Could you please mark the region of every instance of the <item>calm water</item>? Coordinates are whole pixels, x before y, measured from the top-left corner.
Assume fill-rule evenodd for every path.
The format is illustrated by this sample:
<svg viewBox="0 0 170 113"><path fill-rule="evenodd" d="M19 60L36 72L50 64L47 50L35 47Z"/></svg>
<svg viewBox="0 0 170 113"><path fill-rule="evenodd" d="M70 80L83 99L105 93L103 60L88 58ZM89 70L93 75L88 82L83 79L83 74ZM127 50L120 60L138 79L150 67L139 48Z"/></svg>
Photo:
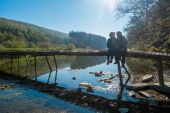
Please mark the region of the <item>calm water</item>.
<svg viewBox="0 0 170 113"><path fill-rule="evenodd" d="M106 65L106 57L86 57L64 56L60 56L56 58L58 65L58 71L54 71L49 74L49 69L47 63L43 57L37 59L37 80L46 83L51 84L58 83L55 85L76 90L80 87L83 92L91 93L92 94L101 96L112 99L117 99L119 79L116 77L112 79L111 83L99 82L104 79L109 78L113 75L114 77L117 73L117 66L113 64ZM95 112L92 110L87 108L83 108L69 103L62 100L51 97L45 94L40 93L29 89L20 87L20 86L10 90L4 91L0 91L0 104L1 104L0 108L6 112L11 112L11 110L21 112L39 112L43 111L48 112L53 112L57 111L62 112ZM17 59L14 63L14 67L12 71L8 69L10 69L10 60L8 60L1 62L2 66L4 66L0 69L9 73L20 74L20 76L29 76L30 79L34 79L34 63L32 58L28 58L28 64L27 66L24 58L20 60L21 63L19 72L17 66ZM128 96L128 93L125 88L122 96L123 100L134 101L139 101L139 99L133 98ZM85 88L78 85L85 82L91 84L93 90L89 91ZM102 71L107 74L97 78L94 74L90 74L90 72L99 72ZM54 62L52 57L48 57L51 65L54 70L55 68ZM128 78L124 70L122 69L123 76L124 81ZM130 64L134 63L133 59L127 66L132 68ZM133 68L139 67L138 69L143 69L139 64ZM21 105L21 109L17 107ZM18 95L12 95L16 93ZM33 109L33 111L28 110ZM147 67L147 69L151 69Z"/></svg>
<svg viewBox="0 0 170 113"><path fill-rule="evenodd" d="M93 93L93 94L103 96L108 98L115 99L117 98L117 89L119 81L118 77L113 78L112 82L110 83L101 82L100 80L107 78L109 78L113 75L110 74L116 75L117 73L117 66L113 64L107 65L106 65L105 61L105 57L100 58L98 57L88 57L86 60L85 57L78 57L77 60L78 58L77 62L72 63L71 63L67 66L63 68L58 70L57 72L55 71L51 72L53 73L48 73L38 76L37 79L39 81L51 84L53 84L56 82L58 86L62 86L62 87L74 89L81 88L84 92ZM93 90L92 92L88 92L85 88L79 86L80 83L90 83L93 88ZM107 74L100 77L96 77L94 74L90 74L90 72L99 72L102 71ZM95 59L94 64L92 60L91 60L89 64L88 61L89 58L94 59ZM125 76L124 80L125 78L126 80L126 75L123 69L122 71ZM97 64L97 59L99 58L99 62ZM74 77L75 79L75 80L73 79ZM74 64L76 63L76 65ZM92 64L94 65L91 65Z"/></svg>
<svg viewBox="0 0 170 113"><path fill-rule="evenodd" d="M94 111L95 110L86 108L80 107L75 105L64 101L38 92L24 87L19 86L21 85L15 85L17 84L6 81L0 79L0 85L2 84L6 84L15 86L16 87L11 89L5 90L0 90L0 113L57 113L94 113Z"/></svg>

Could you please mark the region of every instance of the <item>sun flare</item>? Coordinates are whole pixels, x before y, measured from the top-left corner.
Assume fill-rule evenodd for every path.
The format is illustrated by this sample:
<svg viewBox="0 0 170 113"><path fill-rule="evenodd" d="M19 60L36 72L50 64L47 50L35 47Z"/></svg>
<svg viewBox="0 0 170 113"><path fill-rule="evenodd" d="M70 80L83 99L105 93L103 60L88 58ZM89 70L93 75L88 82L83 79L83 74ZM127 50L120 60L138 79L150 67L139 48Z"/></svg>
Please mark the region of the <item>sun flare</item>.
<svg viewBox="0 0 170 113"><path fill-rule="evenodd" d="M105 8L112 10L116 8L116 5L118 0L101 0L101 3L102 1L105 6Z"/></svg>
<svg viewBox="0 0 170 113"><path fill-rule="evenodd" d="M115 9L117 4L118 0L85 0L85 3L89 3L92 2L99 5L102 5L104 8L112 10Z"/></svg>

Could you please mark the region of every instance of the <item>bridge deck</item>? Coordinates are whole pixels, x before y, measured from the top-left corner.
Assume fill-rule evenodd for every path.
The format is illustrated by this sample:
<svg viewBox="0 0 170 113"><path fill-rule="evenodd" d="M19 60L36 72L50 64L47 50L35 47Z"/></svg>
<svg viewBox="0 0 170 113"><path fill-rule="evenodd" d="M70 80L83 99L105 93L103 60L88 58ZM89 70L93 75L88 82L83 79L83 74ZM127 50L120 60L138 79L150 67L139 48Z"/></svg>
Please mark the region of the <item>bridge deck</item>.
<svg viewBox="0 0 170 113"><path fill-rule="evenodd" d="M11 58L11 71L12 69L13 61L12 59L16 57L12 57L15 56L17 56L18 58L18 69L19 67L19 57L25 56L33 56L34 58L35 74L36 76L36 57L41 56L45 56L47 62L51 72L52 70L52 69L49 63L47 56L54 56L54 62L56 62L55 57L55 55L59 55L76 56L105 56L107 55L107 51L97 51L81 52L73 52L57 51L7 51L5 52L0 52L0 57ZM162 60L170 61L170 53L164 53L152 52L136 51L128 51L126 56L129 57L138 58L149 59L153 59L157 61L157 67L159 82L160 85L164 85L163 70ZM119 72L121 71L119 64L120 65L118 62L118 66ZM121 73L120 73L119 73L120 77L121 80ZM56 68L57 70L57 66L56 64Z"/></svg>
<svg viewBox="0 0 170 113"><path fill-rule="evenodd" d="M81 52L73 52L57 51L9 51L5 52L0 52L0 56L28 56L26 55L33 56L45 56L60 55L78 56L105 56L107 55L107 51L97 51ZM166 60L170 60L170 53L164 53L152 52L136 51L128 51L126 56L129 57L139 58L152 59Z"/></svg>

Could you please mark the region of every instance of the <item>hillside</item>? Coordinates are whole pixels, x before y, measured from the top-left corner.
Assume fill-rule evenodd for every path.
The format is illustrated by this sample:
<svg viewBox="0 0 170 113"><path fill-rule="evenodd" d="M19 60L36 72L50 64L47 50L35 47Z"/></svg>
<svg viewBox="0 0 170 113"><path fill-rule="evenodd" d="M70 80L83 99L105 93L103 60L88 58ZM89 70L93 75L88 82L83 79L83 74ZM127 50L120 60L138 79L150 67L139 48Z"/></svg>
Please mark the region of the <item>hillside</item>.
<svg viewBox="0 0 170 113"><path fill-rule="evenodd" d="M68 44L70 39L68 35L68 34L48 29L34 25L22 22L12 20L1 18L0 19L0 47L3 48L38 48L42 48L57 47L62 44Z"/></svg>
<svg viewBox="0 0 170 113"><path fill-rule="evenodd" d="M90 34L84 32L80 32L80 34L77 32L71 32L74 33L74 37L72 34L70 39L70 34L60 32L52 30L38 26L31 24L18 21L11 20L3 18L0 18L0 49L7 49L5 48L12 49L18 48L22 49L27 48L27 49L32 48L46 49L65 50L65 49L70 50L75 48L84 48L97 49L101 49L106 48L106 38L98 35ZM82 46L76 44L78 43L82 45ZM75 39L77 39L73 41L71 39ZM77 37L78 35L78 39Z"/></svg>

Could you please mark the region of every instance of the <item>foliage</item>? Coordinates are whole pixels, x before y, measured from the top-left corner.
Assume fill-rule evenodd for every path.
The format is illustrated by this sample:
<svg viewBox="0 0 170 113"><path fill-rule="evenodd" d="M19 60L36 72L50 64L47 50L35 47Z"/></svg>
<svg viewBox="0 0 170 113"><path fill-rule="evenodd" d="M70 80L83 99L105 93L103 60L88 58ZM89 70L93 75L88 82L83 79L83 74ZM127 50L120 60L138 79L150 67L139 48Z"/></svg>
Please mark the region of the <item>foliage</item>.
<svg viewBox="0 0 170 113"><path fill-rule="evenodd" d="M104 37L99 36L91 34L88 34L84 32L70 32L69 35L65 33L63 33L56 31L44 28L30 24L22 22L11 20L3 18L0 18L0 46L1 50L10 50L8 49L15 50L20 50L23 48L29 50L33 48L37 49L37 50L41 49L42 50L67 50L71 51L77 47L80 48L97 48L95 49L105 48L106 40ZM70 38L71 36L71 40Z"/></svg>
<svg viewBox="0 0 170 113"><path fill-rule="evenodd" d="M69 33L70 38L70 42L74 44L77 48L88 48L97 49L101 49L106 48L106 38L98 35L90 34L89 34L85 32L75 32L73 31Z"/></svg>
<svg viewBox="0 0 170 113"><path fill-rule="evenodd" d="M136 49L153 51L170 52L170 43L169 39L170 31L170 0L123 0L122 4L121 2L118 8L119 13L118 14L119 16L123 16L127 14L130 14L131 16L130 22L129 23L125 30L127 33L127 35L129 43L129 48Z"/></svg>
<svg viewBox="0 0 170 113"><path fill-rule="evenodd" d="M68 44L68 43L70 39L68 35L68 34L55 31L37 26L30 24L17 21L10 20L2 18L0 18L0 45L1 47L10 48L44 48L55 47L59 45L60 44Z"/></svg>

